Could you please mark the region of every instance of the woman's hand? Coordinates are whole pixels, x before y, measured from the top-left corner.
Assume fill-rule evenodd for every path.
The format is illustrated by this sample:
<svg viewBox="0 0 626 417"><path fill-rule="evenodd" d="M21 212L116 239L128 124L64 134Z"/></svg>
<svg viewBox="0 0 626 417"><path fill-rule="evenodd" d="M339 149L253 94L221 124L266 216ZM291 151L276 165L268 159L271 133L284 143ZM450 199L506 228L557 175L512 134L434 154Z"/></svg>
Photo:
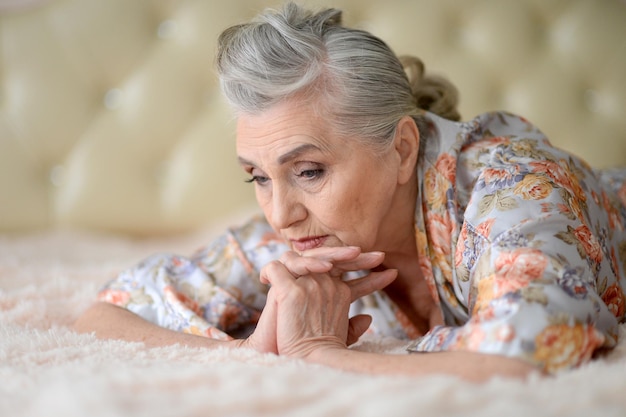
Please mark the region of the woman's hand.
<svg viewBox="0 0 626 417"><path fill-rule="evenodd" d="M262 269L260 278L263 283L276 286L279 279L284 285L301 277L304 281L315 277L314 282L325 282L322 277L328 278L339 287L338 292L349 288L349 298L344 301L346 309L354 300L385 287L394 280L397 272L393 270L371 273L364 277L345 282L340 281L345 272L371 269L381 264L385 253L379 252L362 253L358 247L336 247L334 248L318 248L299 254L292 251L286 252L279 261L275 261L267 265ZM281 289L270 289L267 301L254 333L246 340L242 342L242 346L265 352L280 353L277 345L278 307L274 297ZM348 330L342 342L343 346L355 343L371 324L371 317L364 315L358 315L347 321ZM309 287L312 299L308 300L306 309L314 313L314 297L320 306L329 307L331 294L322 295L322 290L328 288L327 283L316 292ZM300 314L303 304L296 302L294 314ZM289 309L285 305L280 308L281 314L289 315ZM332 307L339 307L335 300ZM326 323L332 323L327 316Z"/></svg>
<svg viewBox="0 0 626 417"><path fill-rule="evenodd" d="M344 282L340 278L344 272L371 268L380 264L385 256L380 252L361 254L359 248L320 248L313 251L309 251L301 256L294 253L288 253L279 261L272 262L264 267L261 274L262 282L271 284L267 302L257 328L263 334L269 334L275 327L276 335L276 348L279 353L293 356L306 357L314 350L332 347L343 348L357 341L370 325L371 317L362 315L348 319L349 304L358 298L385 287L394 280L397 274L396 270L373 272L362 278ZM268 330L261 331L266 325Z"/></svg>
<svg viewBox="0 0 626 417"><path fill-rule="evenodd" d="M381 264L384 259L384 252L372 252L362 253L359 247L319 247L299 254L293 251L287 251L279 260L295 278L312 274L326 274L337 279L341 279L344 273L354 271L369 270ZM346 282L351 291L351 303L359 298L381 289L388 285L395 277L387 282L388 277L380 272L374 272L364 277ZM261 272L260 279L262 283L270 284L267 274L268 269L264 268Z"/></svg>

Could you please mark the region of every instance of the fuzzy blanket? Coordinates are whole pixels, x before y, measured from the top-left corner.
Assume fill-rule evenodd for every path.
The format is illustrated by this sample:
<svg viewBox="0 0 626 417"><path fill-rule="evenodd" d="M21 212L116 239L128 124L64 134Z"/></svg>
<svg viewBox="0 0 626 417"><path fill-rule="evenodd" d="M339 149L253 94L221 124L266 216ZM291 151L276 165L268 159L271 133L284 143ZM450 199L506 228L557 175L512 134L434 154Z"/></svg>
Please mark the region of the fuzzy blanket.
<svg viewBox="0 0 626 417"><path fill-rule="evenodd" d="M91 335L80 335L71 330L70 325L90 303L99 287L120 270L159 250L188 254L208 240L208 232L164 240L131 240L119 237L57 231L21 236L0 236L0 416L147 416L440 416L545 416L626 416L626 340L605 357L574 371L551 378L532 377L527 381L493 380L481 385L467 383L446 375L420 378L369 376L343 372L286 358L244 350L222 350L208 351L177 346L149 349L138 343L98 340ZM355 348L404 355L404 341L367 339L359 342Z"/></svg>

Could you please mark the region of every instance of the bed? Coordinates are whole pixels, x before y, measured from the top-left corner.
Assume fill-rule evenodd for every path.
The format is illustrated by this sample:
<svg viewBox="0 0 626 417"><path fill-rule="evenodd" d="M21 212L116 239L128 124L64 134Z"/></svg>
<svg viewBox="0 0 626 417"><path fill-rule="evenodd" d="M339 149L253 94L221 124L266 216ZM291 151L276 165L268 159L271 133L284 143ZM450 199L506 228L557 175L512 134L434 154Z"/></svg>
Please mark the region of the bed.
<svg viewBox="0 0 626 417"><path fill-rule="evenodd" d="M203 0L0 0L0 343L0 416L302 416L455 415L472 416L581 415L626 416L626 324L621 327L622 338L617 348L579 369L550 378L531 377L528 381L493 380L474 385L443 374L425 378L367 376L339 371L286 358L244 350L202 350L175 346L149 349L139 343L95 339L93 335L75 333L70 327L106 281L151 253L165 251L188 255L230 225L238 223L255 211L252 194L235 162L232 120L220 96L212 67L215 38L224 27L250 18L259 10L278 2L251 0L216 2ZM419 55L431 71L451 78L461 92L461 114L466 118L488 110L503 109L523 115L541 127L555 144L584 157L591 165L604 168L626 166L626 2L617 0L483 1L413 0L332 0L306 2L312 5L332 5L345 10L345 21L380 35L398 52ZM363 337L353 348L405 355L406 341Z"/></svg>

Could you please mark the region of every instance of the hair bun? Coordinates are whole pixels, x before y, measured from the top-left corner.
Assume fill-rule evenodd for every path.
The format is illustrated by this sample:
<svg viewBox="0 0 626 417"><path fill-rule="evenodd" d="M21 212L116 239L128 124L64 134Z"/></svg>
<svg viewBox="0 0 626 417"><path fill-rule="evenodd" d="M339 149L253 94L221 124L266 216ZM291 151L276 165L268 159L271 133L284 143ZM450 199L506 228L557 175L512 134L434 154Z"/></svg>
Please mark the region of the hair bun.
<svg viewBox="0 0 626 417"><path fill-rule="evenodd" d="M425 75L425 67L422 61L418 58L411 56L401 56L399 58L402 65L408 78L412 93L415 99L416 106L421 109L428 111L450 120L458 121L462 118L457 108L458 102L458 91L455 86L443 77L432 75Z"/></svg>

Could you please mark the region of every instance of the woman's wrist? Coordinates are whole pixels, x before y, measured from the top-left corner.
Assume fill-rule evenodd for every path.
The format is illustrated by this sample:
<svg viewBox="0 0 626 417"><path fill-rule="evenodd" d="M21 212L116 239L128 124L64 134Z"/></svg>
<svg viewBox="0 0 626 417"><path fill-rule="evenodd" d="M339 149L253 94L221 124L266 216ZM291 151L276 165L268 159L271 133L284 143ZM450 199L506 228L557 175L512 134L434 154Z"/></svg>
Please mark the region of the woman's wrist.
<svg viewBox="0 0 626 417"><path fill-rule="evenodd" d="M251 340L250 337L243 339L233 339L229 341L228 342L228 347L234 349L246 349L259 350L254 344L252 340Z"/></svg>
<svg viewBox="0 0 626 417"><path fill-rule="evenodd" d="M350 351L345 345L333 344L318 346L310 350L302 359L310 363L335 367L345 359L345 355Z"/></svg>
<svg viewBox="0 0 626 417"><path fill-rule="evenodd" d="M329 356L336 355L336 353L347 350L345 343L342 343L338 338L330 336L321 336L301 342L298 346L293 346L288 349L283 349L278 352L282 355L302 359L309 362L322 364Z"/></svg>

